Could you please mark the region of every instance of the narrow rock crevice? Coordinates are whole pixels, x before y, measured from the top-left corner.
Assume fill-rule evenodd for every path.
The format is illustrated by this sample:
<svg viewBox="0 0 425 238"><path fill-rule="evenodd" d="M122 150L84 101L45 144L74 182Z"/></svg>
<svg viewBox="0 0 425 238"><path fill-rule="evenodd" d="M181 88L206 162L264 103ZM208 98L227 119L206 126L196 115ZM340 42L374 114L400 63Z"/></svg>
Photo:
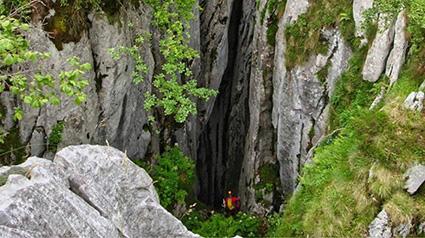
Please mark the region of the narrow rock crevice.
<svg viewBox="0 0 425 238"><path fill-rule="evenodd" d="M226 190L230 190L238 192L240 174L243 160L245 140L247 130L249 122L248 118L248 98L247 94L249 85L249 72L242 72L245 68L245 59L241 60L241 54L245 54L244 50L252 39L245 39L246 37L251 38L251 34L245 34L248 31L247 26L242 26L243 12L243 0L234 0L232 4L231 14L227 31L228 35L228 59L226 68L223 75L219 89L219 94L216 99L211 115L199 138L197 169L199 181L199 199L210 206L219 207Z"/></svg>

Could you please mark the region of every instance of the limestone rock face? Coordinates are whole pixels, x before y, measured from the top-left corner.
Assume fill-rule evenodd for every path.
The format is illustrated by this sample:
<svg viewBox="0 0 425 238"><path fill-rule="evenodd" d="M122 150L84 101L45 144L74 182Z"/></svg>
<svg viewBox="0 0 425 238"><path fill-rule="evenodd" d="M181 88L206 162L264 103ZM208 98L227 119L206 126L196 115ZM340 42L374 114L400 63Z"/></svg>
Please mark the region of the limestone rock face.
<svg viewBox="0 0 425 238"><path fill-rule="evenodd" d="M154 60L151 51L150 44L145 43L141 49L145 64L149 70L143 82L137 85L133 83L131 75L135 66L133 60L127 56L123 56L120 60L116 61L112 59L109 49L121 46L126 46L131 45L134 38L137 34L145 34L149 32L150 24L150 13L143 6L138 9L129 8L120 16L127 21L133 24L131 28L125 25L121 26L109 23L107 16L97 15L92 16L92 24L89 30L92 49L92 54L96 69L97 86L97 90L99 101L98 105L100 111L96 118L96 132L91 141L97 144L101 144L108 140L111 145L126 151L131 158L143 158L146 152L151 136L149 132L144 130L147 124L147 113L143 110L144 100L144 93L149 92L154 66Z"/></svg>
<svg viewBox="0 0 425 238"><path fill-rule="evenodd" d="M112 145L125 151L133 158L143 158L151 138L150 132L146 131L147 119L147 113L143 110L144 100L144 93L151 91L151 81L155 64L152 54L152 47L147 40L141 50L146 64L149 70L142 84L133 84L131 75L135 66L133 60L129 57L124 56L118 61L113 60L109 50L116 47L131 45L137 34L145 34L150 32L151 16L148 7L140 5L140 7L130 6L118 11L116 16L124 22L131 22L132 26L111 21L101 12L88 15L89 27L83 31L81 38L78 42L64 43L62 49L57 49L53 42L48 38L48 33L42 30L40 26L34 26L28 34L28 39L33 50L50 53L51 57L38 65L29 67L39 67L57 77L61 71L71 69L66 60L74 56L79 57L81 62L93 64L92 69L83 76L89 81L89 85L86 89L87 101L82 105L76 105L72 98L61 95L62 103L60 107L52 106L47 106L40 109L32 109L13 98L6 93L2 93L1 101L6 110L6 116L3 122L7 130L18 125L21 143L28 146L27 153L31 155L44 156L48 152L45 147L46 140L58 122L65 124L59 148L73 144L89 143L104 144L106 140ZM24 119L17 124L13 120L13 109L17 106L22 106L24 110Z"/></svg>
<svg viewBox="0 0 425 238"><path fill-rule="evenodd" d="M0 187L0 231L3 237L130 237L197 237L184 227L182 223L161 207L151 179L144 170L138 167L128 159L124 153L110 147L82 145L65 148L58 153L53 162L43 159L32 157L23 164L11 167L1 167L0 176L8 174L7 183Z"/></svg>
<svg viewBox="0 0 425 238"><path fill-rule="evenodd" d="M396 237L401 237L405 238L408 237L413 227L411 220L410 221L404 224L401 224L393 228L393 234L396 234Z"/></svg>
<svg viewBox="0 0 425 238"><path fill-rule="evenodd" d="M313 55L302 65L295 66L293 69L287 70L285 64L286 43L284 33L285 26L307 10L308 4L304 5L298 1L288 1L285 13L280 22L276 40L276 49L275 54L273 82L274 91L273 96L273 124L277 133L276 153L280 164L280 177L284 195L288 196L294 191L297 184L297 180L300 170L305 163L310 160L308 153L325 133L329 112L328 101L334 90L336 82L348 65L348 61L351 56L351 51L337 29L323 30L321 33L323 38L329 42L329 51L324 55ZM317 75L321 70L325 70L325 79L319 79Z"/></svg>
<svg viewBox="0 0 425 238"><path fill-rule="evenodd" d="M212 65L203 65L204 69L211 68L211 73L206 73L201 81L206 83L211 82L219 83L219 94L212 104L207 103L206 108L202 109L200 118L201 128L198 145L197 164L199 183L199 197L202 202L219 207L221 205L223 196L226 190L238 191L242 164L244 157L245 144L249 120L249 107L248 103L251 68L252 51L251 47L254 31L256 6L254 1L227 0L223 1L205 1L206 7L205 11L201 17L202 24L211 24L213 28L201 28L206 32L201 34L201 40L205 40L202 44L202 54L210 54L211 59L204 62ZM204 21L208 19L214 20L224 12L226 16L217 22ZM215 36L211 40L202 38L209 35ZM225 32L214 32L214 28L220 28ZM212 13L206 11L212 7L216 10ZM218 78L212 77L215 71ZM209 43L206 49L204 43ZM214 8L211 4L216 4ZM226 52L226 56L221 55Z"/></svg>
<svg viewBox="0 0 425 238"><path fill-rule="evenodd" d="M368 237L373 238L379 238L402 237L408 237L411 232L414 228L412 224L412 220L402 224L394 225L391 220L389 214L383 209L376 217L369 226L369 232ZM419 225L417 234L420 234L420 227Z"/></svg>
<svg viewBox="0 0 425 238"><path fill-rule="evenodd" d="M394 84L397 81L403 65L404 64L408 46L408 42L406 34L407 30L407 24L406 15L405 11L401 11L398 16L395 25L395 33L393 46L387 61L386 70L385 74L389 77L390 81L390 85Z"/></svg>
<svg viewBox="0 0 425 238"><path fill-rule="evenodd" d="M425 166L423 165L416 165L408 170L405 175L407 179L405 187L406 188L408 193L412 195L420 188L425 181Z"/></svg>
<svg viewBox="0 0 425 238"><path fill-rule="evenodd" d="M202 62L201 63L201 84L214 89L219 89L221 83L229 60L229 35L230 19L232 7L232 0L201 0L200 3L204 5L203 10L200 16L200 46ZM201 125L205 125L213 109L215 100L213 99L201 106L200 119Z"/></svg>
<svg viewBox="0 0 425 238"><path fill-rule="evenodd" d="M280 190L280 183L278 177L278 162L275 155L274 144L274 129L272 123L272 112L273 88L272 79L274 48L267 39L268 22L270 17L270 13L267 9L267 1L259 1L258 9L256 12L256 18L255 27L252 45L253 51L251 63L251 70L249 86L249 126L246 138L245 153L241 173L239 185L239 192L243 207L251 211L261 214L265 214L273 209L273 201L280 196L274 192ZM277 178L273 186L273 191L268 190L260 185L264 183L263 175L259 171L266 167L272 168L277 172L273 175ZM267 11L263 20L257 14L263 11Z"/></svg>
<svg viewBox="0 0 425 238"><path fill-rule="evenodd" d="M89 143L91 136L95 133L97 121L92 118L97 118L99 114L98 106L98 97L96 93L95 76L95 72L92 70L83 76L89 81L89 85L86 89L87 99L83 105L75 105L73 98L61 95L61 103L60 107L48 105L40 109L33 109L26 105L22 105L24 110L24 118L19 124L20 135L21 139L24 144L28 143L32 138L34 128L38 128L45 131L46 135L50 134L52 130L58 122L63 122L66 128L62 140L64 144L68 144ZM93 64L92 54L89 36L84 32L79 42L74 43L64 44L62 50L58 50L52 41L48 37L47 33L38 27L32 29L28 35L28 39L35 51L48 52L52 55L47 61L40 62L40 67L56 77L58 76L61 71L72 69L66 60L74 56L79 57L81 62Z"/></svg>
<svg viewBox="0 0 425 238"><path fill-rule="evenodd" d="M390 238L392 237L390 220L389 219L387 212L383 209L372 222L369 226L369 233L368 237L373 238Z"/></svg>
<svg viewBox="0 0 425 238"><path fill-rule="evenodd" d="M384 71L385 69L387 58L391 50L394 38L394 24L390 22L383 16L380 16L378 23L378 31L376 36L368 52L364 65L362 73L364 80L372 82L376 82Z"/></svg>
<svg viewBox="0 0 425 238"><path fill-rule="evenodd" d="M364 18L364 14L366 10L371 8L373 5L373 0L354 0L353 3L353 15L355 23L356 32L356 36L358 37L365 38L365 33L363 28Z"/></svg>
<svg viewBox="0 0 425 238"><path fill-rule="evenodd" d="M286 61L285 57L287 44L286 45L285 29L287 25L296 21L299 16L307 11L309 5L309 1L296 1L289 0L286 4L284 15L280 19L278 25L278 30L276 36L276 43L274 59L273 82L273 99L272 122L277 134L276 151L280 166L279 173L283 188L283 192L291 193L295 187L296 182L294 180L295 174L292 173L291 177L286 177L287 174L294 170L294 164L285 164L284 160L289 162L292 158L282 155L282 150L283 146L279 137L285 129L289 130L289 125L285 125L281 123L282 114L285 109L283 102L287 96L286 84L288 83L288 74L285 63Z"/></svg>

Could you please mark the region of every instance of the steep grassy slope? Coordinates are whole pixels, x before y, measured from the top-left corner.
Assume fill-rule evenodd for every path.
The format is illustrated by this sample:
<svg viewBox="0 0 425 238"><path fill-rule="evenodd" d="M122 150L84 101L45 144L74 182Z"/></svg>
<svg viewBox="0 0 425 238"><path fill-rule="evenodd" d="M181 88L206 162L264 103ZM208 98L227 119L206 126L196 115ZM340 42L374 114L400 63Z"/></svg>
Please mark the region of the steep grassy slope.
<svg viewBox="0 0 425 238"><path fill-rule="evenodd" d="M301 185L299 190L286 205L281 224L271 235L276 236L352 236L357 237L367 235L367 228L378 212L384 208L388 212L394 226L411 221L425 222L425 192L421 191L412 197L404 189L404 174L409 167L416 163L425 163L425 118L423 113L407 111L403 106L403 102L410 92L418 90L419 86L424 80L425 47L422 43L412 47L406 64L398 82L391 89L385 76L377 83L373 84L362 80L361 72L368 47L359 48L354 39L346 38L353 43L354 53L349 69L338 83L335 94L332 99L332 115L330 132L334 132L316 151L313 163L305 167L300 181ZM309 21L300 24L304 29L298 27L297 34L292 34L297 25L289 27L289 44L294 44L295 49L289 52L290 64L299 62L308 50L309 40L315 34L308 34L321 28L317 26L309 26ZM383 101L373 110L368 109L382 87L388 88ZM321 15L334 16L335 12L331 14L325 11L338 8L326 7L319 10L313 6L312 10L299 19L307 19L312 17L313 11L320 11ZM411 16L410 23L415 22ZM352 25L347 21L346 26ZM308 39L297 38L304 36ZM340 25L344 32L344 25Z"/></svg>

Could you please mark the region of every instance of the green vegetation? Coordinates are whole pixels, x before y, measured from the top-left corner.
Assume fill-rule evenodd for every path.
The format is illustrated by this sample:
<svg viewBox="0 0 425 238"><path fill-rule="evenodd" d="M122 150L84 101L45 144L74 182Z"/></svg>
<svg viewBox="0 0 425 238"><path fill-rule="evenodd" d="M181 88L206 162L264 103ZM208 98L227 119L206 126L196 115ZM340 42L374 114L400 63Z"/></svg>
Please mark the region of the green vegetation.
<svg viewBox="0 0 425 238"><path fill-rule="evenodd" d="M282 16L284 13L286 4L286 0L268 0L264 9L261 9L261 21L263 24L264 20L267 20L267 43L274 47L276 38L276 34L278 30L278 24L279 20ZM268 19L265 19L265 17L268 12L269 16ZM259 3L257 1L257 7Z"/></svg>
<svg viewBox="0 0 425 238"><path fill-rule="evenodd" d="M349 67L337 84L332 100L330 132L340 129L339 134L316 149L314 163L305 166L300 182L300 189L289 201L281 221L269 235L274 236L360 237L366 235L368 226L382 208L386 209L394 226L404 223L408 220L423 221L425 208L423 189L418 195L409 196L403 187L404 183L403 175L408 168L418 162L425 163L425 139L423 135L425 120L422 113L412 112L403 108L403 102L410 92L416 91L425 78L425 46L414 43L424 35L424 26L411 31L412 45L407 63L398 81L392 88L388 88L387 78L383 77L380 82L374 84L362 80L361 72L368 47L355 49ZM383 102L370 112L369 108L382 86L388 89ZM411 9L414 1L410 1L408 8L409 24L418 27L420 24L414 22L416 12ZM312 20L306 21L303 17L292 27L301 26L311 29ZM389 1L377 1L375 7L380 7L380 13ZM301 63L305 60L297 57L292 59L293 64ZM390 5L398 10L387 9L388 12L398 12L399 8L395 5ZM369 37L375 29L368 28ZM293 42L299 45L298 38L293 38ZM293 49L291 54L304 49ZM291 28L290 38L295 36ZM419 8L424 9L423 4ZM327 15L323 12L319 15Z"/></svg>
<svg viewBox="0 0 425 238"><path fill-rule="evenodd" d="M318 78L320 82L325 83L326 83L327 75L328 77L330 67L332 66L330 61L328 61L324 67L317 73L317 78ZM314 135L314 129L313 127L311 132L312 134L311 136L309 135L311 139Z"/></svg>
<svg viewBox="0 0 425 238"><path fill-rule="evenodd" d="M163 121L161 127L167 127L167 123L164 121L166 117L173 117L176 123L182 123L186 121L189 116L197 114L196 99L208 100L210 97L215 96L218 92L206 88L198 87L196 80L192 79L192 72L190 68L189 63L199 56L197 51L189 46L190 36L188 32L189 22L193 17L193 9L196 5L196 0L167 0L163 1L151 0L144 0L145 3L152 7L154 14L153 19L153 23L158 29L161 34L159 42L160 52L163 59L161 66L161 71L154 76L153 84L154 88L153 93L147 92L144 108L149 111L156 108L154 115ZM115 50L115 56L125 53L135 58L137 64L134 76L136 82L141 82L146 69L144 65L141 61L142 57L138 51L139 45L143 43L143 37L138 36L135 41L135 46L130 48L124 47ZM151 118L152 123L155 118Z"/></svg>
<svg viewBox="0 0 425 238"><path fill-rule="evenodd" d="M275 164L271 164L267 163L260 166L258 175L259 179L259 181L255 184L256 198L256 202L262 204L266 206L271 206L270 201L266 201L268 200L264 199L264 195L266 195L272 192L273 192L277 193L277 189L280 185L279 172L279 167Z"/></svg>
<svg viewBox="0 0 425 238"><path fill-rule="evenodd" d="M58 146L62 140L62 135L64 128L64 123L61 121L60 121L53 127L51 132L48 138L48 150L51 151L56 152Z"/></svg>
<svg viewBox="0 0 425 238"><path fill-rule="evenodd" d="M95 9L100 7L102 1L100 0L60 0L60 4L63 6L70 6L76 10L87 9Z"/></svg>
<svg viewBox="0 0 425 238"><path fill-rule="evenodd" d="M195 168L194 161L184 155L182 151L179 148L175 147L169 149L156 159L156 164L149 166L141 164L143 167L147 168L148 173L150 174L155 182L155 187L157 190L161 201L161 205L171 211L178 205L182 205L189 204L194 201L193 189L193 185L195 181ZM193 195L190 197L187 195Z"/></svg>
<svg viewBox="0 0 425 238"><path fill-rule="evenodd" d="M305 14L300 15L297 21L287 27L286 32L287 45L286 58L286 65L289 70L296 65L300 65L306 62L311 55L319 53L325 54L328 50L328 44L326 40L322 38L321 31L324 29L338 26L347 42L355 44L354 33L354 22L352 14L352 1L346 0L318 0L310 3L310 6Z"/></svg>
<svg viewBox="0 0 425 238"><path fill-rule="evenodd" d="M19 164L25 161L27 155L25 151L25 146L21 141L21 139L18 128L13 128L7 132L4 133L4 137L0 139L4 140L3 141L0 145L0 166L5 165L15 164Z"/></svg>
<svg viewBox="0 0 425 238"><path fill-rule="evenodd" d="M68 62L73 68L68 71L64 71L56 78L45 70L36 66L49 57L49 53L32 51L28 42L24 36L24 32L29 31L29 25L22 22L27 19L29 12L30 6L28 1L17 0L6 3L0 2L0 94L7 91L11 93L33 108L40 108L48 104L57 105L61 104L60 94L64 94L75 99L76 104L80 104L85 101L86 97L84 90L88 83L83 77L84 73L91 69L91 64L81 64L79 59L75 57L70 58ZM14 120L22 120L24 116L22 108L15 108ZM11 132L5 132L3 126L0 126L1 130L0 142L4 142L4 138ZM30 69L26 69L28 64L34 66ZM59 85L59 90L55 90L57 85Z"/></svg>
<svg viewBox="0 0 425 238"><path fill-rule="evenodd" d="M237 235L244 237L258 237L264 235L263 226L263 221L258 217L241 212L234 216L227 217L222 214L217 213L206 217L202 214L198 212L194 212L189 215L183 219L183 222L189 230L204 237L233 237Z"/></svg>

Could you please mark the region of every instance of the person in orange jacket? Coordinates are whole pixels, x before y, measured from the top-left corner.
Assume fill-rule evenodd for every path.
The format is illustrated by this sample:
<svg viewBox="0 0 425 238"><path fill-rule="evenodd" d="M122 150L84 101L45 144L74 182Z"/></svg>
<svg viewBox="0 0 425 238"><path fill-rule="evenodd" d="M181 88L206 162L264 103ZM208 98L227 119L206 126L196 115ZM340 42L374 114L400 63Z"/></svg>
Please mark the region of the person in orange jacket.
<svg viewBox="0 0 425 238"><path fill-rule="evenodd" d="M228 195L227 197L223 199L223 206L228 214L233 215L234 215L239 212L240 208L240 198L236 196L233 196L231 191L228 191Z"/></svg>

